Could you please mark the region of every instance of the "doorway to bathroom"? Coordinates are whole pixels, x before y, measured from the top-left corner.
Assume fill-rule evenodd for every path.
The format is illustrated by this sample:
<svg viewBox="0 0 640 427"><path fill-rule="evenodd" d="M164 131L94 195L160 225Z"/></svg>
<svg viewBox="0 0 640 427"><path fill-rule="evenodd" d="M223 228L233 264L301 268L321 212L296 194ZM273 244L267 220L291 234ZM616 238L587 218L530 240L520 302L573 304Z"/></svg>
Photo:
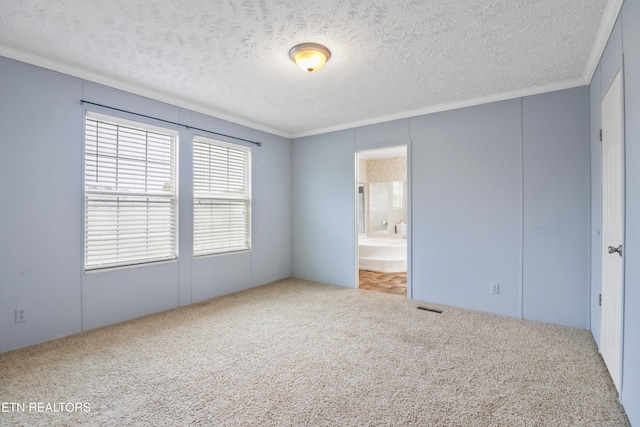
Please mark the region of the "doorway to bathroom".
<svg viewBox="0 0 640 427"><path fill-rule="evenodd" d="M356 152L356 278L355 282L360 289L399 295L407 296L408 239L409 215L407 145L400 145Z"/></svg>

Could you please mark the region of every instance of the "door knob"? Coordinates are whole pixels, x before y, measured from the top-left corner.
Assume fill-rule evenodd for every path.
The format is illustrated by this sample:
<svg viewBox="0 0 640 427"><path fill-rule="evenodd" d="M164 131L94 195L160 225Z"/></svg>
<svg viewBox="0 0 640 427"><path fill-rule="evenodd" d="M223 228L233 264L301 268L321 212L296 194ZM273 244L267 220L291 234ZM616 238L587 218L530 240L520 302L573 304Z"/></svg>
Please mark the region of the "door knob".
<svg viewBox="0 0 640 427"><path fill-rule="evenodd" d="M612 246L608 246L608 253L611 254L618 253L622 258L622 245L619 245L617 248Z"/></svg>

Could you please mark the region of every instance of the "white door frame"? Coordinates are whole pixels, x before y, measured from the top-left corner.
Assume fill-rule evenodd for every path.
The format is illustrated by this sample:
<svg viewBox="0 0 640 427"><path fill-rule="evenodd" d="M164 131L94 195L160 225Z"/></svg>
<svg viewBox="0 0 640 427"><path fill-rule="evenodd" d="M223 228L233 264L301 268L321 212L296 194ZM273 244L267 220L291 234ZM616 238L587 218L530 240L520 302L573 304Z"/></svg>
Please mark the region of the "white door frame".
<svg viewBox="0 0 640 427"><path fill-rule="evenodd" d="M622 391L622 372L624 313L624 242L625 208L624 197L625 193L624 144L624 101L623 74L621 69L601 100L601 141L601 189L602 193L601 206L602 211L601 228L601 256L602 268L600 301L601 307L600 351L620 396ZM619 248L620 252L614 252Z"/></svg>
<svg viewBox="0 0 640 427"><path fill-rule="evenodd" d="M355 275L354 288L359 289L359 259L358 236L358 196L359 174L359 156L361 152L383 148L388 148L402 146L406 146L407 186L407 281L407 298L413 299L412 274L412 195L411 150L411 140L398 141L357 148L354 154L355 171L354 176L354 193L355 213L354 218L355 264L354 273Z"/></svg>

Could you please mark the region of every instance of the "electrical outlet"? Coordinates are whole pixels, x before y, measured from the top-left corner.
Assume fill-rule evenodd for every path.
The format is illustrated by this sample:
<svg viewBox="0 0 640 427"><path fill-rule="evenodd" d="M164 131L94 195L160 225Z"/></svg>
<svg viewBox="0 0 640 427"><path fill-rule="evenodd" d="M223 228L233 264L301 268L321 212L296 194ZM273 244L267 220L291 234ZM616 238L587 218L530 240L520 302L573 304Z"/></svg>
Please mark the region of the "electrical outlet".
<svg viewBox="0 0 640 427"><path fill-rule="evenodd" d="M24 322L27 320L26 315L26 310L22 308L16 308L15 311L15 322L17 323Z"/></svg>
<svg viewBox="0 0 640 427"><path fill-rule="evenodd" d="M499 286L501 286L497 283L491 283L490 286L490 293L493 294L499 294Z"/></svg>

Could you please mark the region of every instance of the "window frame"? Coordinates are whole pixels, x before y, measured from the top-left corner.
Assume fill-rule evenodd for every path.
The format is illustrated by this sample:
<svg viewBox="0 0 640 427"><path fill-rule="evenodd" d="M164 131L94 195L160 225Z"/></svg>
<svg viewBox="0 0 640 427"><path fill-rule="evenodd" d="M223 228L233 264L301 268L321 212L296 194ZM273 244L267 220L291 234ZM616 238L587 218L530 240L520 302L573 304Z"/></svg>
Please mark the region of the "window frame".
<svg viewBox="0 0 640 427"><path fill-rule="evenodd" d="M86 109L84 113L83 130L83 173L82 177L83 199L83 269L85 273L90 273L108 270L150 265L176 261L179 257L179 130L168 127L164 127L122 117L118 115L108 114ZM124 185L122 189L110 190L91 189L87 182L88 172L88 160L92 157L88 153L88 132L89 120L91 120L162 135L170 138L169 149L169 170L172 180L168 181L174 186L169 194L164 194L164 185L162 191L137 191L127 190ZM167 229L170 243L167 247L169 254L158 256L139 256L135 258L115 260L106 262L88 262L90 255L89 229L90 199L103 196L105 198L128 198L132 206L138 202L140 206L147 205L147 210L146 222L149 223L149 205L162 199L168 199L169 214L166 218L169 225ZM150 179L147 174L143 180L130 185L134 187L142 183L149 184ZM149 240L150 228L144 228L147 238L147 247ZM148 154L145 158L145 168L150 164ZM115 145L121 144L122 138L118 137ZM96 151L94 159L98 160L100 156ZM114 209L119 212L120 206ZM148 142L149 135L145 138Z"/></svg>

